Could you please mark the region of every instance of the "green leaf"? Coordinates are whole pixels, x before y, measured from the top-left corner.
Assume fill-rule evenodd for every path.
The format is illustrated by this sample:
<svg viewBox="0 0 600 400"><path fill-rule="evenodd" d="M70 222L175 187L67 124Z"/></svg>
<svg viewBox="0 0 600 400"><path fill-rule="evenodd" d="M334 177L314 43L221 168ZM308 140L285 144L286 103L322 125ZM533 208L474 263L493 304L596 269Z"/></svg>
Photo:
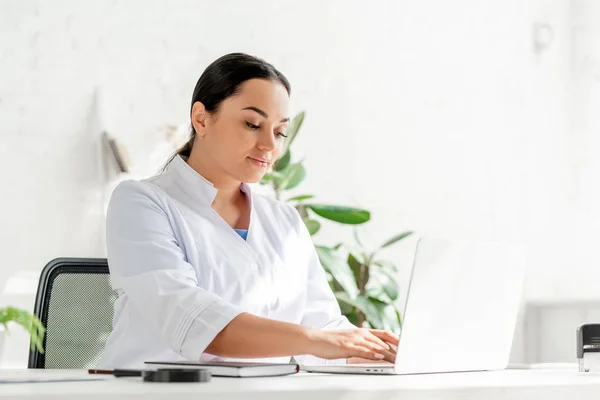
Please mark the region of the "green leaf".
<svg viewBox="0 0 600 400"><path fill-rule="evenodd" d="M347 248L349 252L351 252L359 263L362 263L368 265L369 263L369 259L367 254L358 251L360 250L360 249L356 247L350 247L348 246Z"/></svg>
<svg viewBox="0 0 600 400"><path fill-rule="evenodd" d="M376 286L383 291L387 298L392 302L398 298L399 294L399 290L397 281L394 276L389 273L385 270L381 268L375 268L371 273L371 277L375 282L371 282L371 285ZM373 296L381 300L384 300L378 296Z"/></svg>
<svg viewBox="0 0 600 400"><path fill-rule="evenodd" d="M291 158L291 153L289 150L285 152L282 157L281 157L274 163L273 168L276 171L282 171L289 165Z"/></svg>
<svg viewBox="0 0 600 400"><path fill-rule="evenodd" d="M356 242L362 249L364 246L363 242L361 238L361 234L358 229L359 228L355 228L353 231L353 234Z"/></svg>
<svg viewBox="0 0 600 400"><path fill-rule="evenodd" d="M269 183L273 180L273 175L270 173L266 173L261 179L259 182L261 185L265 185Z"/></svg>
<svg viewBox="0 0 600 400"><path fill-rule="evenodd" d="M364 313L366 319L370 326L376 329L382 329L389 330L395 333L400 333L401 321L400 315L394 306L371 297L359 295L355 299L349 298L345 292L335 292L336 299L340 302L356 307L359 310Z"/></svg>
<svg viewBox="0 0 600 400"><path fill-rule="evenodd" d="M386 319L385 310L388 305L380 300L369 297L367 299L369 306L370 313L367 317L370 324L376 329L382 329L389 330L389 323Z"/></svg>
<svg viewBox="0 0 600 400"><path fill-rule="evenodd" d="M374 305L378 310L380 317L381 317L382 327L381 329L385 329L394 333L399 334L401 327L401 325L398 311L397 310L394 305L385 303L374 299Z"/></svg>
<svg viewBox="0 0 600 400"><path fill-rule="evenodd" d="M391 270L393 272L397 272L397 266L392 261L386 260L378 260L374 262L374 264L380 267L389 271Z"/></svg>
<svg viewBox="0 0 600 400"><path fill-rule="evenodd" d="M399 326L399 330L400 331L396 332L399 336L402 328L402 324L403 320L400 312L396 309L396 319Z"/></svg>
<svg viewBox="0 0 600 400"><path fill-rule="evenodd" d="M382 319L383 314L380 310L380 304L385 304L375 299L370 298L366 296L360 295L353 299L348 297L345 292L336 292L335 295L338 300L351 305L357 308L365 314L365 318L373 328L380 329L385 325L384 321Z"/></svg>
<svg viewBox="0 0 600 400"><path fill-rule="evenodd" d="M316 220L308 220L304 222L311 236L315 234L320 230L321 224Z"/></svg>
<svg viewBox="0 0 600 400"><path fill-rule="evenodd" d="M31 347L35 346L41 354L44 352L43 345L43 339L45 331L45 328L39 319L35 316L27 311L11 307L4 308L0 308L0 324L5 326L11 321L21 326L29 333L30 337Z"/></svg>
<svg viewBox="0 0 600 400"><path fill-rule="evenodd" d="M292 143L296 137L301 126L304 120L305 114L304 110L295 116L290 122L286 129L285 133L287 137L284 143L284 147L282 151L285 154L289 149Z"/></svg>
<svg viewBox="0 0 600 400"><path fill-rule="evenodd" d="M400 327L398 321L395 307L391 304L386 303L374 298L368 297L366 299L368 312L364 313L371 326L376 329L382 329L391 331L397 333Z"/></svg>
<svg viewBox="0 0 600 400"><path fill-rule="evenodd" d="M358 308L357 298L356 297L352 298L344 291L335 291L334 294L337 300L346 304L350 305L350 306Z"/></svg>
<svg viewBox="0 0 600 400"><path fill-rule="evenodd" d="M374 284L369 284L365 289L365 295L377 299L381 301L388 302L389 300L387 296L380 285ZM371 282L375 281L374 280L373 278Z"/></svg>
<svg viewBox="0 0 600 400"><path fill-rule="evenodd" d="M297 163L290 166L282 172L282 178L279 180L277 185L280 190L289 190L294 188L300 184L304 180L306 173L302 163Z"/></svg>
<svg viewBox="0 0 600 400"><path fill-rule="evenodd" d="M358 326L360 321L359 318L358 312L354 311L348 313L344 313L344 314L348 319L350 323L356 326Z"/></svg>
<svg viewBox="0 0 600 400"><path fill-rule="evenodd" d="M384 243L381 247L382 249L391 245L413 234L413 232L409 231L410 232L405 232L397 235L393 237Z"/></svg>
<svg viewBox="0 0 600 400"><path fill-rule="evenodd" d="M304 204L300 203L299 203L294 206L298 212L304 222L310 219L310 217L306 208Z"/></svg>
<svg viewBox="0 0 600 400"><path fill-rule="evenodd" d="M273 182L274 186L276 189L280 187L281 183L285 177L285 175L281 172L273 171L269 173L270 177L269 179Z"/></svg>
<svg viewBox="0 0 600 400"><path fill-rule="evenodd" d="M316 196L312 195L301 195L297 196L287 199L288 202L295 201L301 202L302 201L314 198Z"/></svg>
<svg viewBox="0 0 600 400"><path fill-rule="evenodd" d="M348 264L353 273L356 282L358 283L360 279L360 270L361 262L351 253L349 253L347 261Z"/></svg>
<svg viewBox="0 0 600 400"><path fill-rule="evenodd" d="M370 220L370 212L362 209L353 208L349 207L318 204L307 204L306 206L318 215L324 218L337 222L345 224L361 224Z"/></svg>
<svg viewBox="0 0 600 400"><path fill-rule="evenodd" d="M334 279L332 275L327 271L326 272L327 281L331 283L333 280Z"/></svg>
<svg viewBox="0 0 600 400"><path fill-rule="evenodd" d="M332 274L336 281L343 289L352 300L358 295L358 288L352 272L345 261L337 252L330 248L317 245L315 248L318 254L321 263L325 270Z"/></svg>

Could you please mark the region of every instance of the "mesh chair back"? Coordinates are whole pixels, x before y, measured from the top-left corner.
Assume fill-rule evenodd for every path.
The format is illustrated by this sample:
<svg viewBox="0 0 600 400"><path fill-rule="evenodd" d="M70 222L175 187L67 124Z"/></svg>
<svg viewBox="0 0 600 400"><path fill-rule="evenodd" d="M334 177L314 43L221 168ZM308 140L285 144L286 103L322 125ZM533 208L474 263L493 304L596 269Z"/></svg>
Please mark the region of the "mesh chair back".
<svg viewBox="0 0 600 400"><path fill-rule="evenodd" d="M117 296L110 286L108 263L106 259L59 258L52 261L44 268L41 274L35 305L35 313L47 329L44 341L44 355L35 349L31 351L29 359L29 368L62 369L87 369L96 367L103 353L105 343L112 329L113 304Z"/></svg>

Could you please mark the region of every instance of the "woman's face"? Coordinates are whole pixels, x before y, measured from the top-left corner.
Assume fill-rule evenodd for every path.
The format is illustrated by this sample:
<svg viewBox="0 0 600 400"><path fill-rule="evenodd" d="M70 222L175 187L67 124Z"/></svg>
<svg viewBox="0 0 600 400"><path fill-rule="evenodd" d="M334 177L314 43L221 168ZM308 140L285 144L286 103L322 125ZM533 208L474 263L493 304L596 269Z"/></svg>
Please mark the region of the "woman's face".
<svg viewBox="0 0 600 400"><path fill-rule="evenodd" d="M289 97L285 88L282 84L268 80L258 79L251 79L242 84L238 93L223 101L214 115L204 113L204 117L198 115L205 107L197 102L192 113L192 120L198 134L202 139L198 145L202 147L203 157L209 157L213 165L236 180L242 182L253 183L259 181L280 155L284 142L284 133L289 121L288 109ZM198 118L205 118L204 123L200 124Z"/></svg>

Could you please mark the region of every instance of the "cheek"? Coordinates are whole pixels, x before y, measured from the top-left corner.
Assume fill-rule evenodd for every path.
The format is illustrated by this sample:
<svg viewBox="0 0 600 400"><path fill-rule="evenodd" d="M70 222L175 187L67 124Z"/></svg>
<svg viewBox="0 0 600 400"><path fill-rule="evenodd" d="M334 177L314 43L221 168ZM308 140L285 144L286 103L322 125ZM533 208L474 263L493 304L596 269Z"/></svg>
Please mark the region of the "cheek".
<svg viewBox="0 0 600 400"><path fill-rule="evenodd" d="M222 124L219 128L215 135L221 151L230 155L237 153L252 145L253 138L249 131L235 123L229 123L227 124Z"/></svg>

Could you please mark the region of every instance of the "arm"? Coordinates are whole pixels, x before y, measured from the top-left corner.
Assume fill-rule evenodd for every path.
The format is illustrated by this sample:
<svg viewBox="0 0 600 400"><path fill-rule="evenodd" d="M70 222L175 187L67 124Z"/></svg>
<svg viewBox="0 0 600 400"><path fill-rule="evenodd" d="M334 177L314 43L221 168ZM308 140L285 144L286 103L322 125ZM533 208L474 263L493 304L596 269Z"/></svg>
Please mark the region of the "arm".
<svg viewBox="0 0 600 400"><path fill-rule="evenodd" d="M394 355L389 351L389 346L383 341L391 339L387 332L381 332L381 338L377 336L378 332L355 328L350 330L328 331L305 327L300 325L267 319L246 313L242 313L233 319L230 324L221 331L207 348L209 353L223 357L242 358L256 358L290 356L305 360L310 357L322 360L327 359L332 360L359 357L366 360L381 360L385 359L393 362Z"/></svg>
<svg viewBox="0 0 600 400"><path fill-rule="evenodd" d="M107 217L107 247L111 280L114 288L123 290L130 302L154 332L160 336L173 350L190 360L198 360L205 351L218 356L238 358L256 358L310 354L325 358L344 358L354 356L380 360L384 347L375 336L356 329L331 335L304 326L265 319L248 314L213 293L199 287L198 279L193 267L186 261L184 251L180 248L167 215L156 192L148 185L133 181L128 181L120 184L112 194Z"/></svg>
<svg viewBox="0 0 600 400"><path fill-rule="evenodd" d="M235 318L219 333L208 347L207 352L221 357L242 358L282 357L310 353L311 336L308 329L300 325L277 321L252 315L248 313L242 313Z"/></svg>
<svg viewBox="0 0 600 400"><path fill-rule="evenodd" d="M127 181L120 184L112 194L107 215L107 248L109 267L113 288L122 290L130 303L147 323L151 330L176 352L188 359L197 360L214 338L241 310L213 293L199 287L197 274L192 266L186 261L185 253L179 245L164 206L156 190L146 183Z"/></svg>

